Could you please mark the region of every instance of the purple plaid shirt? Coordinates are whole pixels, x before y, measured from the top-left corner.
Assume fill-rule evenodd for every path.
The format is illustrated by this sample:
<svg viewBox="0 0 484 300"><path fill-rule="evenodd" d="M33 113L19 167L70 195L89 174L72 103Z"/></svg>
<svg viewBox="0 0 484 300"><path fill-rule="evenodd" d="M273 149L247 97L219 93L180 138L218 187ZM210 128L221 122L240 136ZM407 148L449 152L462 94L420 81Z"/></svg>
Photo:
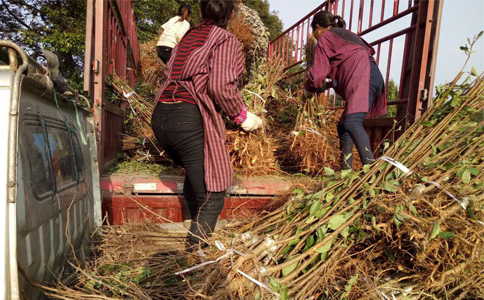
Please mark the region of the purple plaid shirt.
<svg viewBox="0 0 484 300"><path fill-rule="evenodd" d="M240 45L235 36L223 29L212 25L203 24L194 27L188 31L184 38L197 31L203 26L212 26L210 33L203 46L191 52L186 60L181 73L176 80L171 77L174 59L169 60L165 73L167 79L161 87L155 99L156 102L165 89L172 83L179 84L188 90L194 98L202 116L205 136L204 155L204 169L207 191L218 192L226 190L232 183L234 177L229 154L225 145L226 139L226 131L224 122L217 109L222 110L225 114L238 123L244 122L246 115L246 109L237 85L244 68L243 56ZM181 42L173 50L172 57L176 57L180 49Z"/></svg>
<svg viewBox="0 0 484 300"><path fill-rule="evenodd" d="M311 92L315 92L323 86L327 77L338 81L334 91L342 96L346 103L344 115L363 112L369 112L367 118L380 116L386 114L386 98L385 93L381 93L379 97L374 102L370 111L368 111L369 95L370 67L370 60L375 51L368 43L355 34L345 29L339 28L333 28L323 33L318 41L313 64L309 72L305 88Z"/></svg>

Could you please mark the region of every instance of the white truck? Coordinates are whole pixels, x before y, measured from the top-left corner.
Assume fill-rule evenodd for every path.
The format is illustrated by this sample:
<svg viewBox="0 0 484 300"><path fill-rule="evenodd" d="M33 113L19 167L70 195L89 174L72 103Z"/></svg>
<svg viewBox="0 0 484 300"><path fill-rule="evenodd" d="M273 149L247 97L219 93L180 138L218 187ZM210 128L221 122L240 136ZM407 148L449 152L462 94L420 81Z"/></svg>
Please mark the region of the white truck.
<svg viewBox="0 0 484 300"><path fill-rule="evenodd" d="M99 175L92 113L81 105L78 101L85 101L84 106L89 108L89 103L68 86L63 85L53 56L45 68L31 58L17 45L8 41L0 41L0 51L8 51L9 61L0 65L0 102L3 108L0 112L0 141L4 142L0 152L0 206L0 240L4 245L0 250L0 299L39 299L41 294L34 284L50 281L67 266L67 260L74 254L79 260L89 252L89 240L96 227L101 225ZM66 90L62 94L57 90Z"/></svg>

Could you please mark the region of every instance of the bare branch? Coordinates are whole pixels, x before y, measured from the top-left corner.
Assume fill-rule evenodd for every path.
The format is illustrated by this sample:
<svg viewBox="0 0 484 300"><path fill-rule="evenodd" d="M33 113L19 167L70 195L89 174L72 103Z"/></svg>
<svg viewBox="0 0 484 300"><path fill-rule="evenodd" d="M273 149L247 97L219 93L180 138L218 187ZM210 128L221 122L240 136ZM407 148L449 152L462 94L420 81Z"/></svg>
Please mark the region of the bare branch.
<svg viewBox="0 0 484 300"><path fill-rule="evenodd" d="M8 8L8 5L6 4L4 0L1 0L6 11L18 22L25 27L33 31L36 31L22 20Z"/></svg>

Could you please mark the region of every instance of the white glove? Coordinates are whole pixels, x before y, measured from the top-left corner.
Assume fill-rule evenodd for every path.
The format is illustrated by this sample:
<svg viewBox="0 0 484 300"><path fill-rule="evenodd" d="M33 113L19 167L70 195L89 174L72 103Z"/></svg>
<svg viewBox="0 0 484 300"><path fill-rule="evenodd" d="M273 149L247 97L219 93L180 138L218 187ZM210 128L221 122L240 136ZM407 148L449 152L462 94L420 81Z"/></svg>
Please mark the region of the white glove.
<svg viewBox="0 0 484 300"><path fill-rule="evenodd" d="M262 121L259 117L254 114L250 112L247 112L247 117L245 121L241 124L242 129L247 132L253 131L261 127L263 122Z"/></svg>

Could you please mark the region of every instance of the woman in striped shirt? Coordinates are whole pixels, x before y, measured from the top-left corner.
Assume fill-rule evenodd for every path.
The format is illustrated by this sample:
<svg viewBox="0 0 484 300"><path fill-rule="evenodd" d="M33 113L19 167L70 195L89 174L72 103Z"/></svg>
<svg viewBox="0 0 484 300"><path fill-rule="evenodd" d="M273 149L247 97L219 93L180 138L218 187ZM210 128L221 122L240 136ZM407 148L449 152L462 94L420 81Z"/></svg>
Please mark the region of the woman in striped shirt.
<svg viewBox="0 0 484 300"><path fill-rule="evenodd" d="M313 30L313 35L318 41L313 64L309 72L305 88L306 93L320 92L332 86L336 93L342 96L346 103L345 110L337 128L340 139L341 159L342 169L352 169L352 149L355 144L363 164L370 164L374 161L369 139L362 122L367 118L380 116L386 114L386 102L384 90L384 81L381 73L373 57L375 51L367 42L357 35L345 29L345 21L339 16L333 16L330 12L320 11L315 15L311 25ZM325 83L327 78L332 79L330 84Z"/></svg>
<svg viewBox="0 0 484 300"><path fill-rule="evenodd" d="M190 29L178 45L174 48L172 57L168 62L165 74L167 79L161 87L156 97L156 106L152 116L152 127L158 142L174 161L185 169L186 173L183 192L192 218L191 233L189 240L190 244L203 244L204 236L213 231L218 217L223 207L225 191L231 184L233 179L230 157L226 148L225 125L219 111L226 115L247 131L257 130L262 124L261 119L247 111L237 86L244 69L242 52L236 37L225 30L234 8L234 1L212 0L200 0L200 12L203 19L202 23Z"/></svg>

